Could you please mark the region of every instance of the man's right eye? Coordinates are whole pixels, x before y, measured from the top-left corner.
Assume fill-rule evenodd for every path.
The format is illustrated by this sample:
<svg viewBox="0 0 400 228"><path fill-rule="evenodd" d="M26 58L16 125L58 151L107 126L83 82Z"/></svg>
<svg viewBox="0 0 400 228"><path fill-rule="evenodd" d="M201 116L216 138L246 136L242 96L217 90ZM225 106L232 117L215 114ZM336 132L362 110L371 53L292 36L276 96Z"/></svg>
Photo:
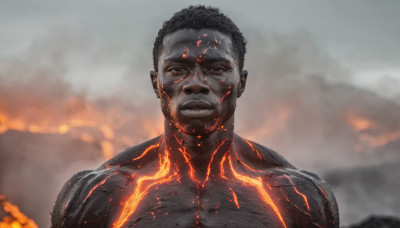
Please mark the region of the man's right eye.
<svg viewBox="0 0 400 228"><path fill-rule="evenodd" d="M171 67L167 69L167 73L168 72L175 75L180 75L185 73L185 71L186 73L185 68L181 67Z"/></svg>

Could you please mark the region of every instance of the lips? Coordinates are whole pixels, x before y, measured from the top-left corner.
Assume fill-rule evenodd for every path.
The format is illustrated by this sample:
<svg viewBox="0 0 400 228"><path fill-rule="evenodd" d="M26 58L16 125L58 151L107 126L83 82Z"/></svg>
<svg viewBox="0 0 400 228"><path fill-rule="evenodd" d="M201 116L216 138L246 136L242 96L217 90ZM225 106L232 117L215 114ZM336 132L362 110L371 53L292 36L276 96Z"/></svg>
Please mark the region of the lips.
<svg viewBox="0 0 400 228"><path fill-rule="evenodd" d="M213 107L209 102L202 100L191 100L184 103L183 104L180 108L180 111L179 111L181 115L189 117L202 117L207 116L213 113L214 111Z"/></svg>

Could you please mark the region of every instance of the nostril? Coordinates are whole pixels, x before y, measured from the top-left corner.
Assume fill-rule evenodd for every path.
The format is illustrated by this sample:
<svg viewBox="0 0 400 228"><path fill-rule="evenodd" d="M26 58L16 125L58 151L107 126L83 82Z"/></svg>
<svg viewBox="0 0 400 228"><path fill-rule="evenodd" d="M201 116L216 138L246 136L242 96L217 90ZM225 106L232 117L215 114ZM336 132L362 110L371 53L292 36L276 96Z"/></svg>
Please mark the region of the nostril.
<svg viewBox="0 0 400 228"><path fill-rule="evenodd" d="M204 94L208 94L209 93L209 89L208 89L202 88L204 89L201 89L200 93Z"/></svg>
<svg viewBox="0 0 400 228"><path fill-rule="evenodd" d="M189 95L193 93L193 90L189 89L191 88L188 88L184 89L185 94Z"/></svg>

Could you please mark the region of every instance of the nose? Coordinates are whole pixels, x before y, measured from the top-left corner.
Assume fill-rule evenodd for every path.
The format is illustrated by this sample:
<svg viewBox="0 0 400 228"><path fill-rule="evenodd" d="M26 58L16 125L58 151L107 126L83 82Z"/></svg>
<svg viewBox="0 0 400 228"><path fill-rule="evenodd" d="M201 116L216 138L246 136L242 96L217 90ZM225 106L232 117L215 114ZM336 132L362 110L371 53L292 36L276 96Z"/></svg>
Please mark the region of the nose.
<svg viewBox="0 0 400 228"><path fill-rule="evenodd" d="M210 92L210 88L208 84L203 78L204 78L202 74L197 72L195 72L193 76L188 78L188 80L187 84L183 86L183 90L185 94L189 95L193 93L195 94L199 94L200 93L205 95L209 93Z"/></svg>

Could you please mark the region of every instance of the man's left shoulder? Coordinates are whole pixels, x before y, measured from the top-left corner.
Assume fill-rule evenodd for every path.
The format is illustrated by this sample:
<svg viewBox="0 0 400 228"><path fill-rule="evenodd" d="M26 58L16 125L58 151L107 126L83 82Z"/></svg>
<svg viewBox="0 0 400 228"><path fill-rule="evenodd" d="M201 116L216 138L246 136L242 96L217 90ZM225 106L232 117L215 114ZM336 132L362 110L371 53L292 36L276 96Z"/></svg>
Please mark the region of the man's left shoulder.
<svg viewBox="0 0 400 228"><path fill-rule="evenodd" d="M235 134L235 144L238 149L240 156L246 159L246 161L254 162L256 167L263 167L263 169L267 169L272 167L287 168L296 168L291 164L281 155L277 152L267 147L255 142L251 141L240 136Z"/></svg>
<svg viewBox="0 0 400 228"><path fill-rule="evenodd" d="M339 227L339 217L337 203L335 198L327 182L314 173L302 170L286 168L276 169L267 175L268 183L275 195L277 195L281 202L281 204L290 215L292 222L295 227Z"/></svg>

